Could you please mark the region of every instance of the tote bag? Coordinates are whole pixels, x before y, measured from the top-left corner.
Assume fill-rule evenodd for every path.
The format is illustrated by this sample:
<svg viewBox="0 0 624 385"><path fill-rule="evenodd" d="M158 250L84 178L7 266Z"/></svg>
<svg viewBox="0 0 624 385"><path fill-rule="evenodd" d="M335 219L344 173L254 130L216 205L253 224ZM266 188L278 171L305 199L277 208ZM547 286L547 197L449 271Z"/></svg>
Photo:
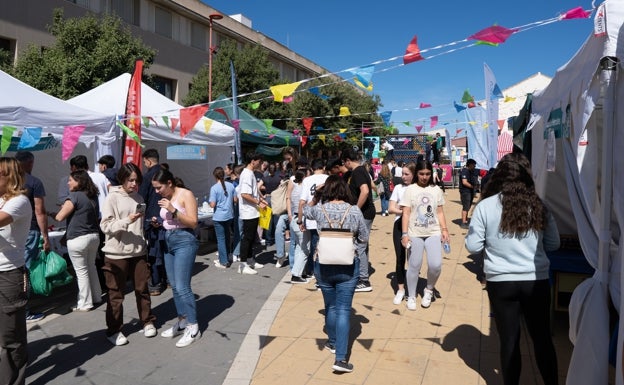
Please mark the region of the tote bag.
<svg viewBox="0 0 624 385"><path fill-rule="evenodd" d="M272 210L271 207L267 206L265 208L260 210L259 213L260 214L259 219L259 226L263 229L268 230L269 228L270 223L272 214Z"/></svg>
<svg viewBox="0 0 624 385"><path fill-rule="evenodd" d="M353 233L348 229L342 229L344 221L351 207L347 209L339 223L339 227L334 227L323 206L321 208L331 228L324 228L320 230L316 251L316 256L320 264L329 265L353 265L355 257L355 249Z"/></svg>

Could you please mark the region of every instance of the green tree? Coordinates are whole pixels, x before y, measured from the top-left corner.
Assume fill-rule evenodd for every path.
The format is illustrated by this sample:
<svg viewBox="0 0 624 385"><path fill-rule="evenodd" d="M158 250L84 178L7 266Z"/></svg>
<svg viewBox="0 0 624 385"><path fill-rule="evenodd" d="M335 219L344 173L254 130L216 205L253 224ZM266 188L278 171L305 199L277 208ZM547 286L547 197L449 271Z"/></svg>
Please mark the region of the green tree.
<svg viewBox="0 0 624 385"><path fill-rule="evenodd" d="M142 58L145 63L143 68L148 68L155 56L155 50L147 46L138 38L133 37L130 31L117 16L107 15L100 19L93 15L77 18L64 19L62 9L54 9L53 24L48 28L50 32L57 40L52 46L43 48L31 45L18 60L13 71L15 77L42 91L62 99L68 99L88 91L125 72L132 72L136 59Z"/></svg>
<svg viewBox="0 0 624 385"><path fill-rule="evenodd" d="M3 49L0 49L0 70L5 71L3 72L11 73L12 71L12 61L11 52L7 51Z"/></svg>

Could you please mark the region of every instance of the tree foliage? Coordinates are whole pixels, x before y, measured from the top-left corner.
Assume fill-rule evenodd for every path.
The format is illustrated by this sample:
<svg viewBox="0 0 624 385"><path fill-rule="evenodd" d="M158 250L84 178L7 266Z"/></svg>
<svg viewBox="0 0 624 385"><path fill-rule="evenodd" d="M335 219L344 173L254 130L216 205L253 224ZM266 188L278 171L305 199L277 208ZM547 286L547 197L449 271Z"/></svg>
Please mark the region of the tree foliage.
<svg viewBox="0 0 624 385"><path fill-rule="evenodd" d="M155 50L147 46L138 38L134 37L128 28L124 26L118 16L106 15L100 19L93 15L77 18L64 19L62 9L54 9L53 24L48 29L56 39L56 43L49 47L30 46L18 60L12 72L15 77L42 91L62 99L68 99L88 91L125 72L132 72L136 59L142 58L145 63L143 68L148 68L155 56Z"/></svg>
<svg viewBox="0 0 624 385"><path fill-rule="evenodd" d="M213 58L212 71L212 95L214 100L221 95L232 97L230 62L232 60L237 76L237 90L239 97L239 105L253 115L260 119L273 119L273 126L284 130L305 132L301 118L310 117L314 118L313 126L325 128L322 130L313 130L310 135L325 135L325 141L315 140L309 142L314 149L331 149L347 146L359 145L362 139L362 127L382 127L381 120L376 112L381 105L379 97L367 95L341 79L327 77L307 81L301 85L295 93L293 103L277 103L272 100L272 95L268 90L271 86L292 82L279 78L279 73L269 59L267 51L259 45L246 45L239 48L236 42L229 40L222 42ZM193 79L193 86L183 102L185 106L207 103L208 67L201 68ZM322 94L329 96L327 100L306 91L311 87L318 87ZM344 105L352 112L351 116L339 117L340 109ZM383 129L373 128L369 135L385 135ZM344 139L337 140L341 129L346 129ZM254 102L260 102L260 107L252 110L249 106Z"/></svg>

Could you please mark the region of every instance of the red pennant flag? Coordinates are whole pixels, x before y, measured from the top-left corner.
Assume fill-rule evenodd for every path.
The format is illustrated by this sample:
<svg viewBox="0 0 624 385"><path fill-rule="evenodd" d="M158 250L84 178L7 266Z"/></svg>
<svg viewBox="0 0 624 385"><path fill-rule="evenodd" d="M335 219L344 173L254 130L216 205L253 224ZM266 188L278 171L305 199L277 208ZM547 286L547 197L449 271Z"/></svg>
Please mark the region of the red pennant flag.
<svg viewBox="0 0 624 385"><path fill-rule="evenodd" d="M427 103L425 103L421 102L420 105L421 110L422 108L426 108L431 107L431 104Z"/></svg>
<svg viewBox="0 0 624 385"><path fill-rule="evenodd" d="M223 115L226 119L228 121L230 121L230 119L226 112L223 108L217 108L213 110Z"/></svg>
<svg viewBox="0 0 624 385"><path fill-rule="evenodd" d="M314 118L307 117L309 118L303 118L302 121L307 134L308 136L312 127L312 124L314 120Z"/></svg>
<svg viewBox="0 0 624 385"><path fill-rule="evenodd" d="M472 108L476 107L476 105L474 101L472 101L468 103L467 106L468 108Z"/></svg>
<svg viewBox="0 0 624 385"><path fill-rule="evenodd" d="M504 126L505 120L503 119L499 120L497 120L498 126L500 131L501 130L502 130Z"/></svg>
<svg viewBox="0 0 624 385"><path fill-rule="evenodd" d="M180 109L180 133L181 137L185 136L192 130L195 125L201 118L205 114L209 107L208 105L199 105L191 107Z"/></svg>
<svg viewBox="0 0 624 385"><path fill-rule="evenodd" d="M406 51L403 57L403 63L404 65L412 63L418 61L425 59L421 56L419 48L417 44L417 36L414 36L409 44L406 49Z"/></svg>
<svg viewBox="0 0 624 385"><path fill-rule="evenodd" d="M415 127L418 133L420 133L423 128L423 125L416 125Z"/></svg>
<svg viewBox="0 0 624 385"><path fill-rule="evenodd" d="M463 131L463 129L456 129L456 135L457 135Z"/></svg>
<svg viewBox="0 0 624 385"><path fill-rule="evenodd" d="M342 141L342 137L339 135L335 135L333 138L334 141L338 142Z"/></svg>
<svg viewBox="0 0 624 385"><path fill-rule="evenodd" d="M302 135L301 140L302 147L305 147L306 144L308 139L308 136L303 136Z"/></svg>
<svg viewBox="0 0 624 385"><path fill-rule="evenodd" d="M173 117L170 119L171 123L171 132L174 132L176 128L179 121L179 119L177 118L173 118Z"/></svg>

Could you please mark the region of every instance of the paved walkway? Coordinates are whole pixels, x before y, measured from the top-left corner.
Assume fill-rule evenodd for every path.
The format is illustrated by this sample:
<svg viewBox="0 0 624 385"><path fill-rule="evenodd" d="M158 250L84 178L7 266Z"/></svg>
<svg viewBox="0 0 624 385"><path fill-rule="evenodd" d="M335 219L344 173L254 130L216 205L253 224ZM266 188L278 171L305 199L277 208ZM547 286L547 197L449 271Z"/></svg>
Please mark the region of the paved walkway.
<svg viewBox="0 0 624 385"><path fill-rule="evenodd" d="M476 265L462 245L466 232L457 225L461 210L458 190L447 189L445 211L451 236L451 254L444 255L442 274L436 286L442 297L434 302L428 310L420 307L415 311L408 311L404 302L398 306L392 304L394 293L392 280L394 273L395 260L391 237L393 216L375 218L370 244L370 258L374 272L370 277L373 289L371 293L355 293L351 326L350 360L355 366L354 372L346 374L334 374L331 369L334 359L332 354L322 348L327 336L323 332L323 304L321 292L314 290L314 285L292 285L267 333L256 340L254 348L261 353L251 381L252 385L311 384L419 384L426 385L455 384L470 385L503 383L499 374L498 341L486 294L476 277ZM572 346L567 338L567 313L557 313L554 334L559 361L560 383L564 384ZM527 336L523 333L523 367L522 384L542 384ZM236 379L236 372L230 371L228 379ZM246 384L242 379L227 384Z"/></svg>
<svg viewBox="0 0 624 385"><path fill-rule="evenodd" d="M405 305L393 306L394 251L391 243L392 217L376 217L371 235L372 293L356 293L352 320L350 358L355 367L354 373L334 374L331 369L334 357L322 347L327 337L323 332L323 297L312 285L290 285L288 268L275 269L272 250L258 250L260 262L270 263L255 276L240 276L234 269L220 270L213 267L214 253L197 257L192 284L197 297L199 322L203 337L188 348L176 349L173 341L159 336L149 339L142 337L132 294L127 295L125 303L126 334L130 344L115 348L105 340L104 305L89 313L67 313L75 297L75 288L69 286L48 298L35 298L31 305L33 310L46 311L47 318L29 326L29 362L27 384L136 384L140 385L179 384L273 385L278 384L433 384L500 384L497 337L489 313L487 297L475 275L476 265L463 247L464 230L450 221L460 217L458 190L447 189L447 204L445 208L452 240L452 252L444 257L442 274L437 286L442 296L428 309L406 310ZM554 331L562 385L565 379L571 348L567 338L567 313L557 313ZM153 297L153 309L158 318L159 332L173 322L175 315L171 293L169 289L158 297ZM524 368L521 384L541 384L533 359L523 334Z"/></svg>

